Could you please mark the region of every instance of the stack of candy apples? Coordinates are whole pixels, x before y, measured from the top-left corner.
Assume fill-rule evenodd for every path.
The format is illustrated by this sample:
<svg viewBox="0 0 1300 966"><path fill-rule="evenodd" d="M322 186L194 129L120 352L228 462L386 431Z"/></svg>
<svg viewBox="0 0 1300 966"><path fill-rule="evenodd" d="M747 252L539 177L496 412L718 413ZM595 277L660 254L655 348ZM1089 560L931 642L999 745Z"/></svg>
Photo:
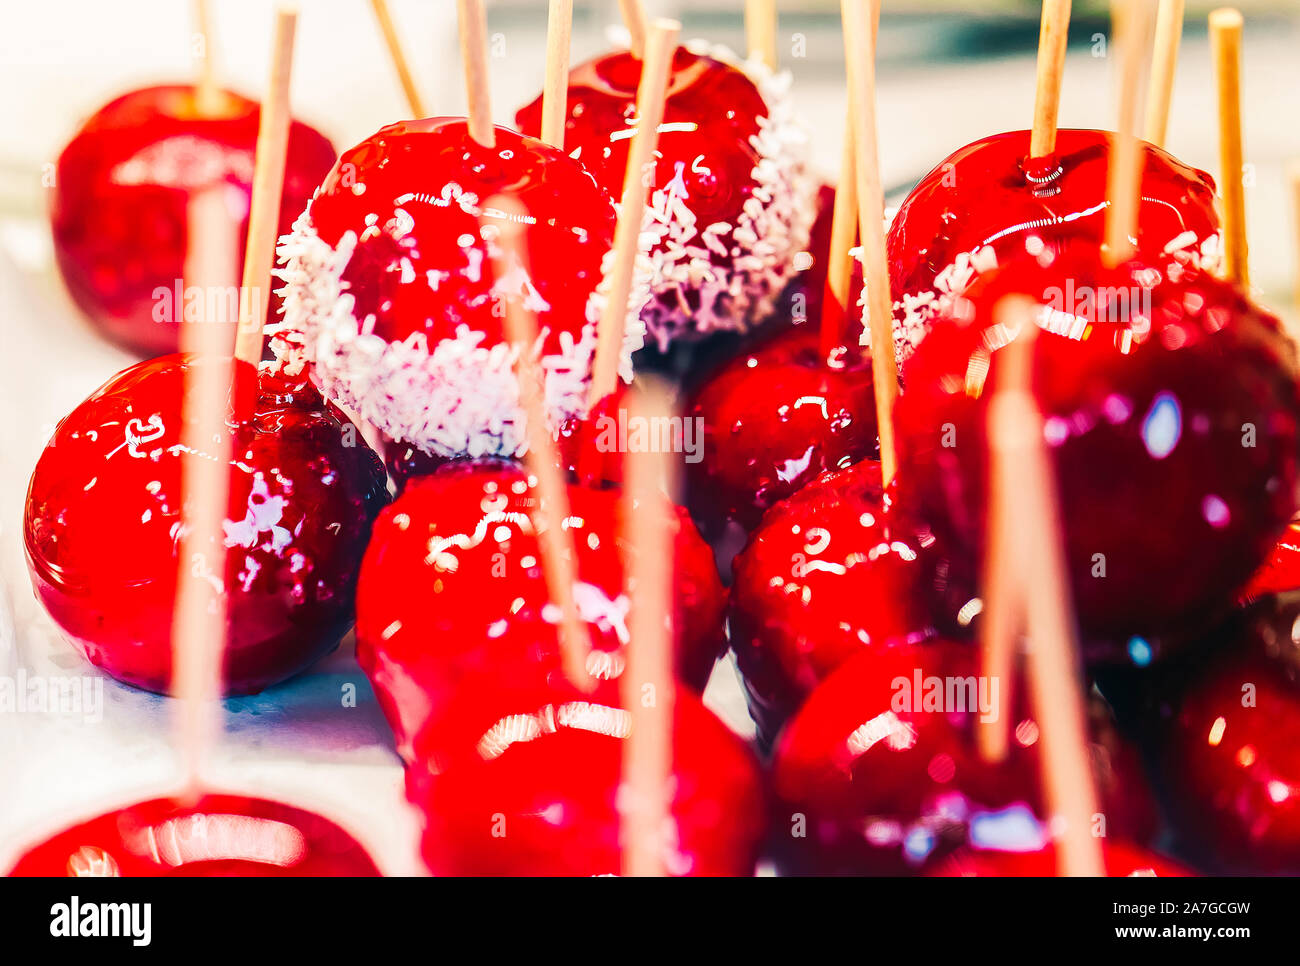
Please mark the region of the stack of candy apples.
<svg viewBox="0 0 1300 966"><path fill-rule="evenodd" d="M420 858L433 875L1052 875L1300 873L1300 558L1291 521L1300 509L1300 373L1294 344L1249 291L1241 184L1215 181L1162 148L1182 6L1113 0L1120 108L1115 131L1057 129L1071 4L1044 0L1032 128L983 138L951 154L917 185L886 226L878 156L875 79L879 2L843 4L850 123L834 198L818 196L776 58L771 5L750 3L748 59L707 44L678 45L679 26L624 3L630 46L569 69L567 3L553 2L544 91L506 126L492 124L483 2L459 0L469 114L391 123L329 163L329 142L289 117L288 84L295 14L278 13L271 86L261 107L201 83L128 94L97 115L66 150L52 219L68 290L112 339L162 355L118 373L60 423L31 478L23 530L34 589L53 619L90 662L125 684L177 698L185 787L79 824L28 850L14 874L360 875L379 871L363 847L334 822L296 807L212 790L203 777L221 697L262 692L305 670L355 628L356 656L393 731L408 798L422 819ZM158 320L148 297L159 277L227 288L244 247L238 310L214 320L186 308ZM744 741L705 706L704 688L730 652L757 735ZM1237 90L1241 15L1219 10L1209 20L1220 89ZM1240 170L1239 105L1221 97L1222 171ZM415 115L423 113L383 3L376 3ZM1151 48L1157 56L1143 139L1138 97ZM814 325L793 325L791 293L809 296ZM687 424L701 432L683 460Z"/></svg>

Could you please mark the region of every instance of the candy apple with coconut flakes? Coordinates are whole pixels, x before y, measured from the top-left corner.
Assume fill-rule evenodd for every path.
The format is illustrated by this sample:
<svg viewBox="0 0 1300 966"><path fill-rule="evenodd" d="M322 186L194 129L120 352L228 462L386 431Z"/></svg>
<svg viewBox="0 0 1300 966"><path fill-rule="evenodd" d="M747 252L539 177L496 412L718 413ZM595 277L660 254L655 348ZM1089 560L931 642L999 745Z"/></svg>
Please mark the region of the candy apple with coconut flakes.
<svg viewBox="0 0 1300 966"><path fill-rule="evenodd" d="M904 362L929 330L951 312L951 301L997 265L1026 255L1052 254L1068 245L1100 247L1104 237L1108 199L1107 172L1116 137L1110 132L1060 129L1056 134L1056 152L1043 158L1029 158L1030 131L1011 132L984 138L957 150L923 178L900 207L889 228L887 243L891 288L895 304L895 339L898 358ZM1173 261L1217 265L1221 244L1214 182L1209 175L1180 162L1163 149L1144 143L1136 237L1137 257L1158 270Z"/></svg>
<svg viewBox="0 0 1300 966"><path fill-rule="evenodd" d="M59 424L36 466L28 490L23 533L35 593L63 631L93 664L125 683L160 693L168 691L172 672L172 631L179 566L177 533L182 514L182 398L190 357L174 354L135 365L117 374ZM383 467L352 424L303 379L295 379L235 362L234 392L238 411L249 414L226 421L232 444L229 505L224 525L225 574L219 576L230 600L223 684L227 694L254 693L292 676L334 648L352 623L356 579L373 520L387 501Z"/></svg>
<svg viewBox="0 0 1300 966"><path fill-rule="evenodd" d="M75 302L105 335L130 349L150 355L177 351L177 325L184 303L173 295L187 255L187 209L195 193L217 182L231 188L231 218L241 222L240 235L246 234L260 111L258 103L229 92L220 92L218 113L200 113L191 87L161 86L129 92L100 109L81 128L59 156L51 196L50 216L57 264ZM296 121L290 127L279 223L281 232L288 231L335 160L335 149L321 133Z"/></svg>
<svg viewBox="0 0 1300 966"><path fill-rule="evenodd" d="M358 597L358 658L373 684L396 735L399 751L408 761L468 748L505 713L511 695L557 687L561 673L557 606L551 602L543 574L540 549L531 516L538 498L536 485L519 466L499 460L453 462L429 476L409 480L401 497L381 517L365 557ZM570 486L567 528L574 538L578 576L574 597L593 644L588 666L593 689L614 679L623 665L628 601L624 588L623 502L619 490ZM689 687L702 690L723 647L722 616L725 596L708 550L684 512L678 509L674 577L677 673ZM474 701L456 703L457 694L477 694Z"/></svg>
<svg viewBox="0 0 1300 966"><path fill-rule="evenodd" d="M1065 557L1088 660L1096 662L1131 660L1129 642L1192 627L1227 612L1240 589L1264 560L1296 509L1298 400L1294 348L1274 316L1252 304L1238 288L1191 266L1173 264L1160 271L1137 261L1106 269L1090 243L1022 258L988 275L954 306L903 368L908 389L899 401L900 501L908 512L931 527L955 560L954 579L973 587L984 544L986 383L995 379L1009 335L993 321L993 308L1005 295L1023 295L1041 303L1032 377L1060 490Z"/></svg>
<svg viewBox="0 0 1300 966"><path fill-rule="evenodd" d="M494 148L474 142L464 119L436 118L390 125L342 156L279 249L285 286L284 322L269 327L273 349L292 374L308 363L324 394L354 411L389 438L436 458L519 454L524 438L513 365L516 353L502 334L505 299L536 313L543 336L535 352L545 373L548 414L554 427L585 412L597 326L606 298L601 266L610 253L616 217L608 197L579 163L537 140L497 127ZM529 266L504 262L491 212L482 206L499 193L511 194L529 214L523 237ZM621 374L631 377L631 354L641 343L640 307L648 296L647 279L638 275L624 328Z"/></svg>
<svg viewBox="0 0 1300 966"><path fill-rule="evenodd" d="M806 247L815 211L816 183L806 168L807 136L795 122L787 94L789 75L775 76L755 60L740 64L723 48L694 44L676 49L669 79L646 229L656 239L650 253L654 269L653 296L641 314L652 343L665 350L673 340L690 340L719 331L744 331L766 319L781 292L796 272L795 255ZM593 174L612 201L621 199L630 140L636 124L635 103L642 62L625 50L575 66L570 75L563 145ZM541 97L517 113L520 130L537 135L541 126Z"/></svg>

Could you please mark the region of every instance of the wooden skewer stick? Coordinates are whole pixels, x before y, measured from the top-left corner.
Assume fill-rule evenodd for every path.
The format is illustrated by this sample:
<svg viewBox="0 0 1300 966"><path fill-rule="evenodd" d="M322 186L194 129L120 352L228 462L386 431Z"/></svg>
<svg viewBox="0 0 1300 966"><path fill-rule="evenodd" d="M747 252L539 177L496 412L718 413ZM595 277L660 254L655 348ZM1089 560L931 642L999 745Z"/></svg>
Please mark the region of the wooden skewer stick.
<svg viewBox="0 0 1300 966"><path fill-rule="evenodd" d="M880 0L871 0L867 5L858 0L841 0L849 85L849 104L854 116L853 133L861 242L869 321L869 331L863 333L863 342L870 341L883 480L887 486L895 474L897 461L892 414L899 392L892 319L892 306L885 250L883 192L879 169L875 93L875 52Z"/></svg>
<svg viewBox="0 0 1300 966"><path fill-rule="evenodd" d="M858 205L852 117L851 111L846 120L839 181L834 202L822 316L820 323L820 348L822 357L826 358L845 342L847 321L849 316L853 266L855 259L851 252L857 242L858 220Z"/></svg>
<svg viewBox="0 0 1300 966"><path fill-rule="evenodd" d="M1116 136L1108 170L1107 197L1111 200L1106 215L1103 262L1111 267L1131 258L1135 250L1145 149L1138 138L1141 128L1142 84L1145 76L1144 63L1150 47L1154 15L1153 0L1112 0L1111 5L1114 42L1118 47L1118 116Z"/></svg>
<svg viewBox="0 0 1300 966"><path fill-rule="evenodd" d="M1165 143L1173 88L1184 19L1185 0L1160 0L1157 18L1145 122L1145 140L1158 147L1163 147Z"/></svg>
<svg viewBox="0 0 1300 966"><path fill-rule="evenodd" d="M663 113L667 83L681 25L675 21L661 19L655 21L647 43L637 95L637 125L630 146L615 237L608 295L600 321L589 396L589 409L614 391L617 386L626 315L630 298L645 208L654 171L654 160Z"/></svg>
<svg viewBox="0 0 1300 966"><path fill-rule="evenodd" d="M215 307L220 317L185 320L182 306L178 320L181 351L197 357L186 371L181 433L182 461L182 522L176 602L172 628L173 674L170 689L177 699L177 730L189 797L198 797L202 774L220 731L220 698L222 687L222 658L226 635L225 559L223 523L227 513L231 442L225 422L233 372L228 362L235 319L225 316L230 301L206 295L230 290L237 277L237 225L226 203L224 184L203 189L192 198L188 213L189 242L185 266L185 288L203 293L200 305Z"/></svg>
<svg viewBox="0 0 1300 966"><path fill-rule="evenodd" d="M1289 166L1288 177L1292 199L1295 246L1294 254L1295 262L1295 286L1294 299L1296 308L1300 312L1300 161L1295 161Z"/></svg>
<svg viewBox="0 0 1300 966"><path fill-rule="evenodd" d="M745 24L749 57L759 60L772 70L778 67L777 45L777 32L778 18L776 0L746 0L745 9Z"/></svg>
<svg viewBox="0 0 1300 966"><path fill-rule="evenodd" d="M482 0L458 0L459 37L467 89L469 134L478 144L490 148L495 147L495 130L492 119L488 62L489 57L485 7Z"/></svg>
<svg viewBox="0 0 1300 966"><path fill-rule="evenodd" d="M206 117L220 114L223 104L224 98L216 78L216 60L213 49L213 35L210 5L207 0L194 0L194 22L202 39L202 55L199 59L195 95L195 105L198 112Z"/></svg>
<svg viewBox="0 0 1300 966"><path fill-rule="evenodd" d="M1000 521L1014 533L1007 542L1020 548L1017 561L1029 641L1028 670L1034 712L1039 725L1045 798L1054 831L1059 832L1059 871L1068 876L1103 876L1105 872L1100 839L1092 834L1092 823L1099 812L1090 759L1078 650L1062 545L1060 516L1054 476L1043 435L1043 420L1032 394L1028 358L1037 329L1033 315L1037 305L1028 298L1011 297L995 307L995 319L1025 342L1022 361L1000 370L989 412L991 459L1000 462L999 485L1016 486L1016 493L993 496L1005 506L1016 508Z"/></svg>
<svg viewBox="0 0 1300 966"><path fill-rule="evenodd" d="M425 108L388 6L387 0L371 0L372 8L413 118L427 117Z"/></svg>
<svg viewBox="0 0 1300 966"><path fill-rule="evenodd" d="M527 450L524 463L530 475L536 479L539 502L533 517L540 550L548 596L560 608L560 640L562 667L568 680L581 690L590 691L594 683L587 669L591 646L587 625L582 620L575 597L576 555L572 536L564 525L570 515L570 504L557 447L549 425L544 397L544 375L534 352L540 337L535 314L524 306L522 293L500 290L501 279L519 271L527 279L529 262L523 236L523 226L533 222L514 197L498 196L489 201L479 222L485 241L495 233L500 263L506 266L493 293L504 305L504 331L518 354L515 367L525 419Z"/></svg>
<svg viewBox="0 0 1300 966"><path fill-rule="evenodd" d="M1071 0L1043 0L1037 63L1035 103L1031 136L1030 157L1039 158L1052 154L1055 150L1061 87L1068 40L1068 32L1071 13Z"/></svg>
<svg viewBox="0 0 1300 966"><path fill-rule="evenodd" d="M260 362L264 351L263 330L271 286L291 119L290 90L297 11L280 7L276 12L269 79L260 115L248 232L241 287L239 327L235 348L235 357L256 367Z"/></svg>
<svg viewBox="0 0 1300 966"><path fill-rule="evenodd" d="M1005 759L1009 746L1009 710L1013 704L1015 660L1018 639L1024 633L1026 553L1017 485L1019 481L1007 474L1015 470L1014 461L996 456L1009 450L1015 441L990 408L988 438L991 450L988 472L986 544L983 566L983 606L980 642L981 672L987 680L998 682L998 709L990 721L981 718L977 732L977 746L984 760L996 763ZM1026 387L1032 385L1032 348L1028 334L999 350L1000 387Z"/></svg>
<svg viewBox="0 0 1300 966"><path fill-rule="evenodd" d="M1217 85L1220 157L1220 188L1223 201L1223 218L1225 277L1242 286L1249 286L1248 253L1245 217L1240 67L1243 18L1238 9L1220 8L1209 15L1209 29L1212 55Z"/></svg>
<svg viewBox="0 0 1300 966"><path fill-rule="evenodd" d="M573 0L550 0L548 19L546 61L542 111L541 139L561 151L564 147L573 8Z"/></svg>
<svg viewBox="0 0 1300 966"><path fill-rule="evenodd" d="M621 702L632 718L623 756L623 874L629 876L664 876L664 829L671 816L669 795L672 758L674 692L671 583L675 524L666 516L667 504L660 486L675 494L672 476L674 462L665 451L630 453L626 458L624 512L632 554L629 566L628 596L632 601L626 667L620 679ZM657 385L633 394L629 404L634 418L658 422L673 416L666 391Z"/></svg>
<svg viewBox="0 0 1300 966"><path fill-rule="evenodd" d="M630 49L633 55L639 59L644 56L646 47L648 31L647 18L640 0L620 0L620 6L624 22L630 36Z"/></svg>

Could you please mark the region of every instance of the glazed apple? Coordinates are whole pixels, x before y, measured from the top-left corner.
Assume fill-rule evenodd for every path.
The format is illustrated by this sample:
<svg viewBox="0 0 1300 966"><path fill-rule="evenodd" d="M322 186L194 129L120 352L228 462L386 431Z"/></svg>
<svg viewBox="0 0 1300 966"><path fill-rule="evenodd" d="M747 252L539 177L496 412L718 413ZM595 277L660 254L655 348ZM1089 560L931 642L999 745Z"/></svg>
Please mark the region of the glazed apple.
<svg viewBox="0 0 1300 966"><path fill-rule="evenodd" d="M543 704L522 704L487 731L477 745L480 753L410 786L426 820L421 852L433 875L587 876L619 874L623 865L620 833L622 746L630 724L623 708L561 690ZM675 876L745 876L753 873L767 820L764 792L758 765L744 744L690 694L679 692L674 700L671 776L671 830L665 830L663 860L667 874Z"/></svg>
<svg viewBox="0 0 1300 966"><path fill-rule="evenodd" d="M204 115L197 110L193 87L163 86L133 91L112 101L89 118L58 158L51 194L50 214L56 260L74 301L107 337L145 356L174 352L178 345L178 311L184 307L174 294L183 277L187 249L187 206L196 191L223 182L231 188L232 216L239 219L241 252L246 234L260 110L257 103L230 92L222 92L220 114ZM327 138L303 123L291 123L279 224L281 233L288 231L336 157Z"/></svg>
<svg viewBox="0 0 1300 966"><path fill-rule="evenodd" d="M548 594L531 516L537 501L536 483L517 464L491 460L448 464L433 475L409 480L401 497L381 516L364 560L358 597L357 652L394 730L399 751L407 761L446 754L461 746L441 720L459 693L479 696L459 717L476 716L468 730L483 733L502 715L506 695L557 687L561 671L558 638L559 611ZM576 602L594 648L587 665L593 689L614 680L623 666L628 600L624 587L623 497L617 489L593 489L569 486L570 514L566 525L574 541L577 571ZM674 570L677 673L691 688L702 689L723 647L722 618L724 595L709 551L683 511L678 511Z"/></svg>
<svg viewBox="0 0 1300 966"><path fill-rule="evenodd" d="M156 692L167 692L172 672L172 626L179 567L178 531L182 508L181 404L190 357L174 354L131 366L106 383L59 424L31 476L23 533L35 593L67 637L96 665L121 682ZM229 603L224 682L226 694L251 694L292 676L334 648L352 623L356 581L373 520L387 501L382 465L355 428L308 383L267 372L236 362L234 389L242 416L227 421L232 447L229 508L224 524L226 567L220 578Z"/></svg>
<svg viewBox="0 0 1300 966"><path fill-rule="evenodd" d="M1022 711L1025 689L1021 683L1012 702L1011 750L1002 764L986 764L977 754L974 728L997 712L1002 682L978 676L974 649L966 645L940 642L869 650L852 657L815 689L779 738L773 758L772 783L778 804L773 827L773 851L783 871L801 874L911 874L931 870L943 857L964 845L997 842L1001 848L1039 849L1047 837L1039 788L1038 727L1031 714ZM1107 835L1142 842L1155 829L1153 806L1132 752L1104 720L1095 723L1090 751L1103 810L1093 824Z"/></svg>
<svg viewBox="0 0 1300 966"><path fill-rule="evenodd" d="M897 408L903 507L931 527L954 558L955 578L973 586L984 546L987 382L996 380L1007 335L993 319L994 308L1005 295L1025 295L1042 305L1033 359L1033 383L1057 480L1072 595L1092 663L1152 660L1151 642L1201 627L1231 609L1238 591L1264 560L1296 509L1297 397L1294 348L1275 317L1251 303L1239 289L1190 266L1173 265L1162 271L1137 262L1104 269L1091 245L1021 259L984 278L925 341L903 369L908 388Z"/></svg>
<svg viewBox="0 0 1300 966"><path fill-rule="evenodd" d="M63 877L153 877L176 876L219 877L303 877L314 876L371 877L380 874L370 856L356 840L337 824L309 811L263 799L223 794L206 794L191 804L175 798L152 799L101 815L62 831L25 852L8 874L12 876Z"/></svg>
<svg viewBox="0 0 1300 966"><path fill-rule="evenodd" d="M756 64L738 65L724 49L693 45L676 49L670 71L650 203L652 215L646 230L656 238L650 254L654 267L654 295L642 313L652 343L664 349L671 343L721 331L743 331L764 320L795 270L793 257L806 246L814 212L815 185L805 169L806 135L795 123L782 84ZM578 65L570 72L564 147L592 173L612 201L621 199L642 62L625 50ZM518 129L533 136L541 132L541 97L517 113Z"/></svg>
<svg viewBox="0 0 1300 966"><path fill-rule="evenodd" d="M857 347L840 347L826 357L821 353L816 330L798 329L731 360L692 394L683 414L698 421L703 433L702 459L685 464L689 506L703 533L712 541L721 542L730 530L741 535L736 550L768 509L827 471L879 456L871 363Z"/></svg>
<svg viewBox="0 0 1300 966"><path fill-rule="evenodd" d="M927 583L932 577L933 537L909 527L893 513L893 498L882 488L879 463L868 459L849 468L826 474L769 511L734 564L728 614L728 637L744 680L748 704L762 741L769 745L781 726L819 682L857 652L902 643L916 643L935 635L928 609Z"/></svg>
<svg viewBox="0 0 1300 966"><path fill-rule="evenodd" d="M1107 208L1107 172L1115 138L1109 131L1058 130L1056 152L1043 158L1029 158L1030 131L1009 132L981 139L953 153L920 181L900 207L888 230L887 247L895 317L896 352L904 361L927 332L945 315L949 302L990 269L1025 256L1050 255L1069 245L1096 248L1102 244ZM1160 148L1143 143L1142 186L1135 239L1139 259L1157 268L1176 260L1204 261L1212 271L1220 249L1214 182L1208 174L1183 164Z"/></svg>
<svg viewBox="0 0 1300 966"><path fill-rule="evenodd" d="M521 454L525 444L514 364L517 351L503 336L504 305L514 301L535 314L543 337L532 351L545 375L548 414L553 430L568 418L585 415L597 326L605 301L602 266L612 243L616 216L611 202L578 162L536 140L499 127L493 149L475 143L463 118L435 118L392 124L342 155L280 249L285 290L284 322L271 328L273 350L292 374L308 363L323 392L392 438L437 459ZM500 193L510 193L530 218L522 233L529 269L508 258L496 242L503 213L488 209L488 202ZM621 374L631 379L631 353L640 346L643 329L636 317L648 293L642 278L628 308Z"/></svg>

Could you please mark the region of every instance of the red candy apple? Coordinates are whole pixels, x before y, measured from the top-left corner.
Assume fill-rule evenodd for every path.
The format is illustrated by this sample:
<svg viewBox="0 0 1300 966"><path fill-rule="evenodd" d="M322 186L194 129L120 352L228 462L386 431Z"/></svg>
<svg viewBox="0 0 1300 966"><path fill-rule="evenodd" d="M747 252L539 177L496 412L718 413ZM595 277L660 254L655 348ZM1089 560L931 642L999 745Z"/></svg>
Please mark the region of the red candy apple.
<svg viewBox="0 0 1300 966"><path fill-rule="evenodd" d="M323 876L369 877L381 874L364 848L340 826L312 812L262 799L222 794L207 794L190 804L174 798L153 799L104 814L54 835L21 856L9 876L62 877L153 877L176 876L209 877L300 877Z"/></svg>
<svg viewBox="0 0 1300 966"><path fill-rule="evenodd" d="M887 243L892 295L897 305L895 329L899 358L904 359L941 316L947 302L990 268L1028 254L1036 256L1072 243L1094 247L1102 244L1107 207L1107 176L1114 136L1107 131L1059 130L1055 154L1042 158L1029 159L1030 131L997 134L966 145L943 161L917 185L900 207L889 230ZM1216 260L1219 244L1214 182L1208 174L1183 164L1158 147L1143 145L1142 187L1136 241L1140 259L1159 268L1178 257Z"/></svg>
<svg viewBox="0 0 1300 966"><path fill-rule="evenodd" d="M409 480L401 497L380 517L364 562L358 597L358 656L395 731L399 750L405 759L452 753L459 745L442 722L457 695L481 695L464 714L478 715L470 730L486 731L502 714L508 695L556 687L561 674L558 644L558 608L549 600L530 512L536 508L537 490L520 466L500 461L460 462L447 465L431 476ZM618 490L570 486L567 527L574 540L577 570L576 603L590 633L593 650L588 666L593 685L612 681L623 668L628 601L623 589L622 496ZM678 511L675 570L677 671L687 684L701 690L722 648L723 592L709 551L683 511Z"/></svg>
<svg viewBox="0 0 1300 966"><path fill-rule="evenodd" d="M421 846L426 864L435 875L587 876L619 874L622 866L620 829L622 752L629 725L628 713L616 705L561 691L544 704L520 704L485 735L476 754L411 787L427 822ZM752 875L766 824L766 803L758 765L744 744L692 695L679 691L674 700L671 778L671 829L665 829L663 859L667 874L677 876L739 876Z"/></svg>
<svg viewBox="0 0 1300 966"><path fill-rule="evenodd" d="M974 734L981 717L996 713L1003 683L977 676L975 650L965 645L938 643L868 650L848 660L813 692L779 738L773 761L773 787L781 807L776 811L773 842L777 859L786 872L904 874L924 871L962 845L1021 849L1040 848L1047 839L1039 788L1036 721L1016 708L1023 703L1023 684L1012 702L1012 748L1002 764L987 764L978 757ZM1097 825L1108 834L1140 841L1155 825L1149 797L1131 754L1109 727L1095 733L1090 749L1103 810Z"/></svg>
<svg viewBox="0 0 1300 966"><path fill-rule="evenodd" d="M857 347L839 348L826 357L820 352L817 331L800 329L728 361L690 397L684 415L699 422L704 437L699 459L686 465L688 504L707 538L721 542L730 530L740 532L738 546L767 510L825 472L879 455L871 365Z"/></svg>
<svg viewBox="0 0 1300 966"><path fill-rule="evenodd" d="M120 681L164 693L171 678L171 633L178 572L178 532L181 516L181 403L188 356L170 355L129 367L105 384L60 423L33 472L27 499L23 534L35 591L55 621L90 661ZM372 522L387 499L382 465L351 424L308 384L236 363L235 392L248 416L227 423L232 438L231 491L225 530L226 571L221 577L229 603L228 641L224 661L226 693L253 693L292 676L335 647L352 622L355 583Z"/></svg>
<svg viewBox="0 0 1300 966"><path fill-rule="evenodd" d="M108 337L143 354L154 355L177 350L177 321L184 302L176 299L187 253L187 206L194 193L215 183L227 183L242 200L242 209L231 213L241 221L241 249L246 231L260 110L257 103L227 91L221 94L221 111L214 116L199 113L192 87L160 86L129 92L100 109L86 122L58 158L50 210L56 259L73 299ZM296 121L291 125L280 215L280 232L287 232L334 161L335 151L324 135Z"/></svg>
<svg viewBox="0 0 1300 966"><path fill-rule="evenodd" d="M1212 646L1211 652L1188 664L1186 677L1154 687L1163 739L1158 754L1178 845L1195 863L1216 874L1299 874L1300 868L1300 627L1295 606L1266 608L1253 619L1234 626Z"/></svg>
<svg viewBox="0 0 1300 966"><path fill-rule="evenodd" d="M763 741L769 744L782 724L817 684L851 656L865 649L917 642L935 634L927 612L926 573L933 538L895 518L891 497L882 489L879 464L868 459L845 470L829 473L769 510L734 564L728 616L728 637L743 677L750 710Z"/></svg>
<svg viewBox="0 0 1300 966"><path fill-rule="evenodd" d="M350 408L391 438L438 458L520 454L524 438L514 368L515 351L503 336L504 303L517 301L536 315L543 336L534 350L545 373L548 411L553 427L585 412L597 326L605 300L601 269L612 243L616 215L610 201L579 163L537 140L498 127L493 149L474 142L464 119L436 118L392 124L343 154L280 249L285 287L285 322L272 328L272 347L294 373L307 361L326 395ZM522 237L529 263L527 271L499 248L494 220L508 217L485 206L500 193L512 195L529 215ZM637 314L647 294L643 281L629 309L623 349L623 376L631 378L630 356L643 337Z"/></svg>
<svg viewBox="0 0 1300 966"><path fill-rule="evenodd" d="M1300 521L1293 520L1287 527L1261 567L1256 572L1239 596L1244 601L1251 601L1270 594L1284 594L1300 589Z"/></svg>
<svg viewBox="0 0 1300 966"><path fill-rule="evenodd" d="M1033 382L1056 475L1073 600L1094 661L1149 661L1153 637L1195 627L1231 606L1237 591L1257 569L1296 510L1298 408L1294 349L1274 317L1251 303L1238 288L1194 268L1174 264L1164 271L1133 263L1105 270L1090 245L1015 261L984 279L922 345L903 370L908 387L897 408L904 505L927 523L966 569L955 576L973 584L984 541L987 381L996 379L1007 335L991 316L1004 295L1023 294L1042 304L1035 343Z"/></svg>
<svg viewBox="0 0 1300 966"><path fill-rule="evenodd" d="M658 142L658 159L650 204L653 214L648 229L656 239L650 255L655 269L654 296L642 314L653 341L663 348L675 339L749 327L762 321L795 271L794 256L805 247L812 218L815 186L804 170L805 135L793 121L782 84L757 65L736 66L721 49L680 47L674 55ZM640 61L624 50L581 64L570 73L564 146L592 173L612 200L621 200L641 68ZM541 97L517 113L518 128L531 135L541 132Z"/></svg>

